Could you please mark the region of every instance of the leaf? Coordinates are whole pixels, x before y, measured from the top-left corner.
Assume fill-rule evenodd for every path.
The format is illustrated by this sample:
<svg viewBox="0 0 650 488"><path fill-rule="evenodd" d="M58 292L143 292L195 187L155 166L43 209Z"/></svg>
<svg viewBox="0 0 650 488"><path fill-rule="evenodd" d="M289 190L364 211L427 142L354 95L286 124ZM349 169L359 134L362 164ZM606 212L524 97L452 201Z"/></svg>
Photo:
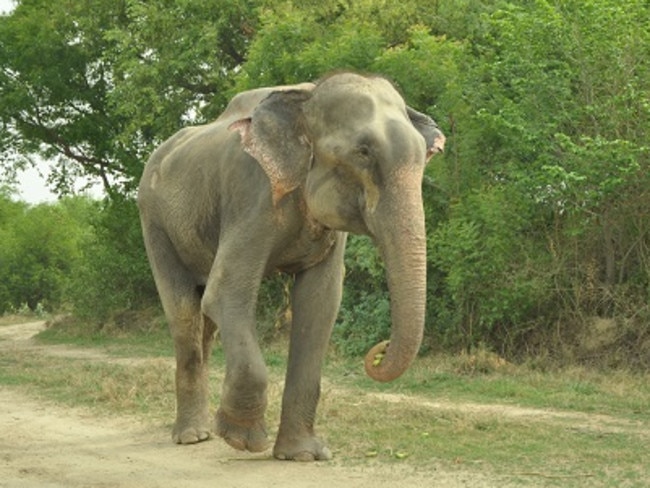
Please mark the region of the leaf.
<svg viewBox="0 0 650 488"><path fill-rule="evenodd" d="M377 353L373 361L373 366L379 366L383 360L384 356L385 358L385 353Z"/></svg>

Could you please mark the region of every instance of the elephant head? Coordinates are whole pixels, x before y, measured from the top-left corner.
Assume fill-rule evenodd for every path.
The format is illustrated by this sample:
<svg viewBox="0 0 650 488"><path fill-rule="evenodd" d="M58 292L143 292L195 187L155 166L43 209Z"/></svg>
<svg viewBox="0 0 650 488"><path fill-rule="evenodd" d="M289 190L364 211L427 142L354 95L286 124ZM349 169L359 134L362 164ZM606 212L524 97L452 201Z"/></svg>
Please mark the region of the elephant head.
<svg viewBox="0 0 650 488"><path fill-rule="evenodd" d="M233 123L230 127L240 132L245 150L258 160L271 181L273 203L278 206L285 195L301 187L309 216L327 228L369 235L377 246L386 266L391 303L392 324L390 341L376 346L366 356L366 372L377 381L389 381L401 375L417 355L423 335L426 293L426 241L421 186L425 164L432 155L443 150L445 138L431 118L408 107L393 86L383 78L344 73L329 76L310 89L275 91L260 102L250 117Z"/></svg>

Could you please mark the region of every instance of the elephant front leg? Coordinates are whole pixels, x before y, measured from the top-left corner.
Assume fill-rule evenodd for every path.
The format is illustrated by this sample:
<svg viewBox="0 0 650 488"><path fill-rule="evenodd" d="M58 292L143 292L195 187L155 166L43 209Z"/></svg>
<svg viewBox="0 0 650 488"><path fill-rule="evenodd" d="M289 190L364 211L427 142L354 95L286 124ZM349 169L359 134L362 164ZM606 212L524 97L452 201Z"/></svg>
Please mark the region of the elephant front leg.
<svg viewBox="0 0 650 488"><path fill-rule="evenodd" d="M235 449L253 452L263 452L270 446L265 421L265 412L267 404L267 373L253 328L244 327L242 328L230 328L222 332L222 341L226 357L226 375L222 390L221 404L217 414L217 434Z"/></svg>
<svg viewBox="0 0 650 488"><path fill-rule="evenodd" d="M265 412L267 404L266 377L266 370L264 364L260 361L256 364L250 363L244 368L234 366L228 372L223 386L221 404L217 412L217 434L221 437L233 448L253 452L261 452L267 450L270 446L265 420Z"/></svg>
<svg viewBox="0 0 650 488"><path fill-rule="evenodd" d="M314 426L320 394L320 383L322 366L333 326L341 301L343 277L343 254L346 238L346 234L341 234L331 255L324 261L297 276L292 295L292 305L293 317L288 367L283 398L280 428L274 449L274 455L277 459L303 461L329 460L333 456L322 440L315 435Z"/></svg>
<svg viewBox="0 0 650 488"><path fill-rule="evenodd" d="M253 256L248 256L242 246L229 246L225 244L219 249L205 290L201 305L204 314L213 318L219 325L220 337L226 360L226 373L223 385L220 405L216 417L216 433L235 449L259 452L268 449L269 444L265 420L265 412L267 404L267 372L258 343L255 328L256 299L264 268L265 261Z"/></svg>

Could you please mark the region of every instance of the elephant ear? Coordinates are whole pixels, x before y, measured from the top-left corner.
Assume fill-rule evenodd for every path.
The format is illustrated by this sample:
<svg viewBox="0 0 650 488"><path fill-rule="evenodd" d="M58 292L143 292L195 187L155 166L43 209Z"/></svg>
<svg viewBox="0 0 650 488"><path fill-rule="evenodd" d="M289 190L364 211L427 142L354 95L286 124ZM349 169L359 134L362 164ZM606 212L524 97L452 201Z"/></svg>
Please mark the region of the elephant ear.
<svg viewBox="0 0 650 488"><path fill-rule="evenodd" d="M435 121L430 117L407 106L407 112L412 124L420 133L425 139L427 150L426 159L428 160L435 154L444 150L445 137L439 129Z"/></svg>
<svg viewBox="0 0 650 488"><path fill-rule="evenodd" d="M310 91L299 90L274 91L259 103L250 117L241 119L230 124L229 129L236 130L240 133L243 149L258 161L271 182L273 204L276 205L282 197L296 188L305 180L312 154L311 144L307 136L306 125L301 106L311 95Z"/></svg>

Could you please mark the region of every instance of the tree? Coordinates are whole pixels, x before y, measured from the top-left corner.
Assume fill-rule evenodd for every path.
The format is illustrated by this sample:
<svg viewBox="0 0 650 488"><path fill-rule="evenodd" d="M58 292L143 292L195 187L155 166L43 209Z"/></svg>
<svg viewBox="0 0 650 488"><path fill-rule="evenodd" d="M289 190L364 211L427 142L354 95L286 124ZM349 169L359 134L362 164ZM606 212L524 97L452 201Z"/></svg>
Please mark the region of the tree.
<svg viewBox="0 0 650 488"><path fill-rule="evenodd" d="M647 210L650 206L650 53L650 6L647 1L581 0L511 2L504 0L308 0L304 2L259 0L67 0L63 2L20 0L14 14L0 18L0 163L8 170L38 154L55 161L54 183L64 193L68 176L77 172L102 181L114 202L102 207L86 251L96 266L78 288L90 302L108 295L84 283L100 283L103 264L111 268L114 303L101 310L137 303L137 289L151 289L141 248L133 196L145 159L156 144L181 127L215 118L234 93L249 88L317 79L330 71L345 69L383 73L394 82L409 104L433 116L447 136L446 153L427 166L424 187L429 247L428 337L447 347L472 347L481 342L511 354L524 348L532 337L568 337L571 327L586 323L595 315L614 317L640 345L650 322L650 227ZM365 340L385 334L386 287L373 246L367 239L351 239L346 264L349 275L336 340L344 351L363 349ZM6 213L25 211L6 204Z"/></svg>
<svg viewBox="0 0 650 488"><path fill-rule="evenodd" d="M648 47L648 3L639 1L622 4L608 0L559 2L543 1L503 5L484 16L483 25L468 38L470 52L474 53L473 64L463 71L462 92L469 108L458 124L463 129L456 146L465 171L474 175L447 189L460 189L453 197L449 220L435 232L434 257L444 272L447 307L437 309L453 311L447 330L473 330L474 341L490 339L496 348L510 341L517 350L530 335L558 323L567 331L597 315L614 316L622 322L637 321L636 334L643 334L643 319L649 312L645 295L650 278L647 248L649 237L647 221L649 160L648 134L650 81ZM521 291L529 290L526 300L511 301ZM508 196L494 208L496 194ZM486 215L501 216L486 221ZM509 208L518 210L509 216ZM498 248L489 245L500 241Z"/></svg>
<svg viewBox="0 0 650 488"><path fill-rule="evenodd" d="M130 310L139 310L159 302L143 245L139 218L136 206L128 199L117 197L109 201L92 203L91 212L82 217L86 227L84 238L78 241L77 247L80 258L72 270L69 278L65 298L76 316L102 324L108 320L115 314Z"/></svg>
<svg viewBox="0 0 650 488"><path fill-rule="evenodd" d="M126 176L133 157L132 150L118 143L115 136L121 125L111 118L106 95L111 85L111 71L101 54L109 48L101 32L119 18L123 8L123 2L49 2L38 0L21 1L11 15L0 18L0 119L5 135L1 149L6 161L28 163L31 155L37 154L56 162L52 182L61 193L66 193L70 175L83 174L100 179L108 191L112 189L111 177Z"/></svg>
<svg viewBox="0 0 650 488"><path fill-rule="evenodd" d="M73 271L80 260L79 245L85 235L87 227L79 217L83 204L75 201L65 200L57 204L45 204L31 206L11 200L7 195L0 198L0 313L10 310L16 310L25 305L33 311L40 307L50 311L55 310L62 305L68 284Z"/></svg>
<svg viewBox="0 0 650 488"><path fill-rule="evenodd" d="M80 174L102 182L109 196L131 193L139 178L143 164L153 146L185 124L213 117L224 105L233 72L243 61L247 42L255 27L254 3L249 1L229 2L222 0L141 2L137 0L73 0L65 2L51 2L44 0L21 0L11 15L0 17L0 123L3 129L0 146L3 164L11 170L17 164L31 164L30 156L37 154L54 162L51 182L60 193L67 193L72 176Z"/></svg>

